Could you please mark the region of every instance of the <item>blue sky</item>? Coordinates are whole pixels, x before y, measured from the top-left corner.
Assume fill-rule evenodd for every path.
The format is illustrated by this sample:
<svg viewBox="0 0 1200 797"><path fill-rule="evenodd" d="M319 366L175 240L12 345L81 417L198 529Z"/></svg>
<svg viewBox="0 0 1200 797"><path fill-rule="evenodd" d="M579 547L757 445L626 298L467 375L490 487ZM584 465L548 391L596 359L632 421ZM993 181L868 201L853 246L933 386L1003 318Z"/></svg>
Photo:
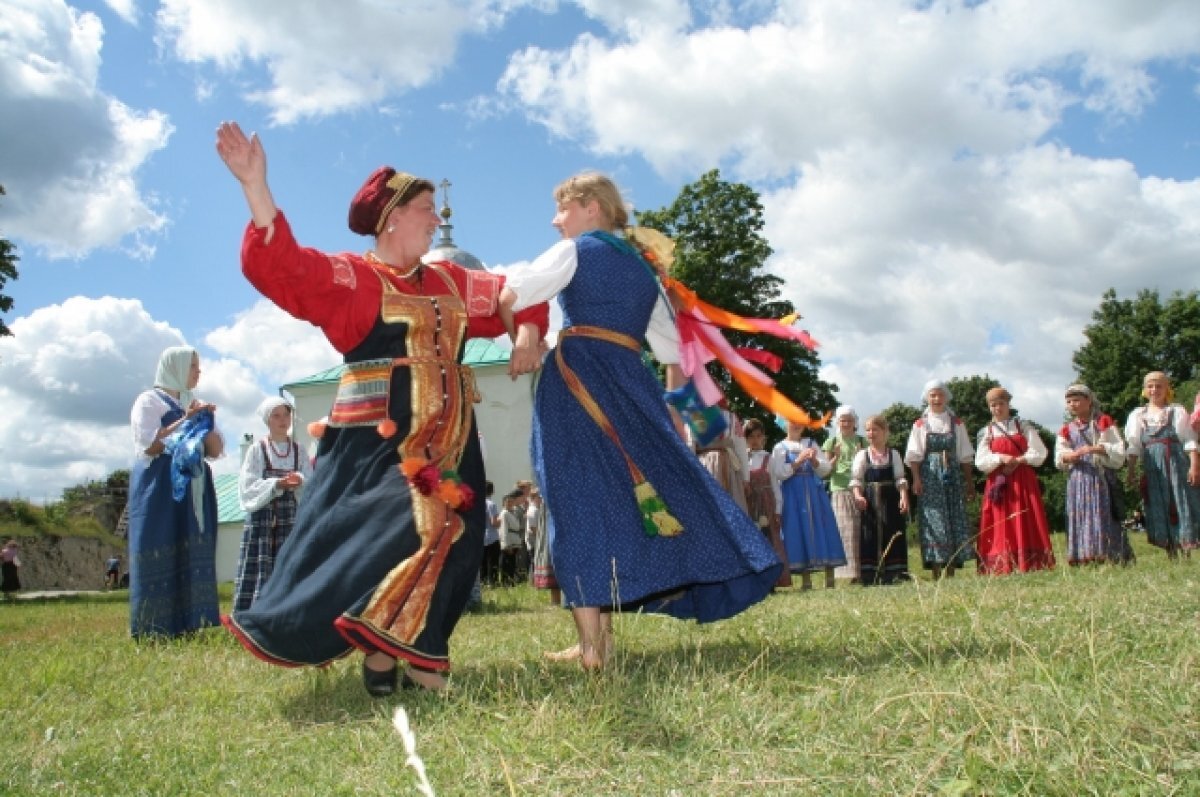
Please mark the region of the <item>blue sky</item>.
<svg viewBox="0 0 1200 797"><path fill-rule="evenodd" d="M129 461L128 405L150 380L159 349L185 341L201 349L205 374L199 392L216 401L227 433L260 432L251 410L276 385L326 367L336 358L311 327L281 317L240 276L237 251L247 215L240 192L212 151L215 125L232 118L264 138L275 196L305 244L331 250L363 250L368 244L345 229L346 204L366 174L383 162L438 180L450 179L456 241L496 269L530 259L555 240L550 192L558 180L587 167L613 174L636 208L659 208L711 167L762 192L773 257L768 263L822 345L823 373L862 414L898 401L915 402L926 379L988 373L1006 383L1025 416L1054 425L1082 330L1104 289L1192 290L1200 240L1200 5L1188 0L996 0L992 2L583 0L272 1L0 0L0 184L0 233L20 247L19 279L4 288L17 304L4 320L18 334L0 343L0 493L53 500L64 486L104 475Z"/></svg>

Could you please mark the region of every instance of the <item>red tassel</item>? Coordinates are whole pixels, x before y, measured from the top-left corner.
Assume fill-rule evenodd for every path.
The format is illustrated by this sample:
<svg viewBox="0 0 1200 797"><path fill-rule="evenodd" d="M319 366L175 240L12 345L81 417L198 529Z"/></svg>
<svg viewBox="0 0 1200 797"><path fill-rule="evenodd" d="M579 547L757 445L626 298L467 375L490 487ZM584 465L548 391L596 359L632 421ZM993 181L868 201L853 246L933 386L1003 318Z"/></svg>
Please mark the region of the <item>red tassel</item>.
<svg viewBox="0 0 1200 797"><path fill-rule="evenodd" d="M308 434L314 439L318 439L322 438L327 428L327 422L324 418L320 420L311 422L307 427Z"/></svg>

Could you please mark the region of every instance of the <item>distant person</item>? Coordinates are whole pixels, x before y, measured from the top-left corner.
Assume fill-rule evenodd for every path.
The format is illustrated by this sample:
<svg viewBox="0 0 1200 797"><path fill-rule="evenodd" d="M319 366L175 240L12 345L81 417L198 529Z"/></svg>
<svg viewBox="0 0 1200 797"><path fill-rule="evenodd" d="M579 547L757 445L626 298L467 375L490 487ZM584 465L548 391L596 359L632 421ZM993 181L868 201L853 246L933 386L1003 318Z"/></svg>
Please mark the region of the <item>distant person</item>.
<svg viewBox="0 0 1200 797"><path fill-rule="evenodd" d="M561 606L561 592L557 581L550 554L549 538L550 534L550 519L539 490L535 488L531 494L531 506L527 513L527 518L533 537L531 561L532 583L536 589L549 591L549 603L553 606Z"/></svg>
<svg viewBox="0 0 1200 797"><path fill-rule="evenodd" d="M862 513L858 546L860 553L861 583L865 586L891 584L911 579L908 568L908 549L905 531L909 506L908 486L902 456L888 445L889 423L883 415L872 415L866 419L864 426L869 446L857 453L852 464L850 485L857 507Z"/></svg>
<svg viewBox="0 0 1200 797"><path fill-rule="evenodd" d="M21 590L19 572L21 565L19 546L15 539L9 539L0 552L0 591L7 597Z"/></svg>
<svg viewBox="0 0 1200 797"><path fill-rule="evenodd" d="M702 465L731 496L741 509L748 512L746 494L749 470L748 449L740 418L722 402L718 410L725 423L724 431L701 447L696 441L691 427L685 427L689 444L696 448L696 453Z"/></svg>
<svg viewBox="0 0 1200 797"><path fill-rule="evenodd" d="M847 579L851 583L858 583L861 574L858 549L861 526L861 516L850 487L852 465L858 452L864 449L867 444L866 439L858 433L859 417L851 405L841 405L834 412L835 428L826 440L822 448L831 465L828 481L831 503L846 557L846 564L835 570L835 577Z"/></svg>
<svg viewBox="0 0 1200 797"><path fill-rule="evenodd" d="M812 589L811 573L823 570L826 590L835 587L834 568L846 564L846 558L828 494L821 479L830 472L831 464L815 441L807 436L809 430L803 425L779 419L788 436L773 448L770 463L771 473L779 481L782 495L781 519L782 533L790 570L801 575L801 590Z"/></svg>
<svg viewBox="0 0 1200 797"><path fill-rule="evenodd" d="M1168 376L1159 370L1144 376L1142 396L1147 399L1146 405L1134 409L1127 420L1125 430L1129 483L1136 484L1136 463L1141 462L1143 474L1141 488L1146 517L1147 542L1166 551L1168 557L1188 556L1200 541L1200 471L1200 455L1189 412L1174 400L1174 393Z"/></svg>
<svg viewBox="0 0 1200 797"><path fill-rule="evenodd" d="M105 584L106 588L111 590L119 588L120 580L121 560L118 554L114 553L105 561Z"/></svg>
<svg viewBox="0 0 1200 797"><path fill-rule="evenodd" d="M501 530L501 511L492 497L494 493L494 484L487 480L485 488L486 496L485 503L486 509L485 532L483 540L484 548L483 557L481 562L480 579L481 583L490 586L495 586L499 581L501 546L500 538Z"/></svg>
<svg viewBox="0 0 1200 797"><path fill-rule="evenodd" d="M128 508L130 572L130 620L132 637L178 636L219 622L215 566L217 527L217 503L211 471L205 460L221 456L225 444L214 419L215 406L192 396L201 374L199 355L189 346L168 347L160 356L153 388L140 394L132 405L131 420L135 459L131 469ZM179 463L194 459L186 472ZM168 441L175 446L172 452L165 450Z"/></svg>
<svg viewBox="0 0 1200 797"><path fill-rule="evenodd" d="M500 583L505 586L515 585L521 578L520 568L525 545L524 538L526 523L526 514L523 502L523 495L519 489L515 489L504 497L501 515L501 542Z"/></svg>
<svg viewBox="0 0 1200 797"><path fill-rule="evenodd" d="M311 460L292 437L293 407L286 399L276 396L265 399L256 409L267 428L267 434L251 444L242 463L238 485L239 504L246 514L235 579L233 603L234 610L248 610L270 578L278 552L292 531L304 483L312 474Z"/></svg>
<svg viewBox="0 0 1200 797"><path fill-rule="evenodd" d="M782 538L780 512L782 501L778 481L771 475L769 466L770 452L765 449L767 437L764 423L755 417L744 422L743 431L748 449L748 477L746 492L748 513L771 544L782 566L775 587L792 587L791 571L787 568L787 555Z"/></svg>
<svg viewBox="0 0 1200 797"><path fill-rule="evenodd" d="M950 409L951 393L943 381L933 379L924 386L922 398L926 407L911 429L904 458L912 471L912 493L918 497L919 534L924 568L932 571L935 580L943 576L953 577L955 570L976 557L972 542L974 534L968 523L966 504L975 494L972 470L974 451L964 424Z"/></svg>
<svg viewBox="0 0 1200 797"><path fill-rule="evenodd" d="M1065 402L1072 419L1061 427L1056 437L1055 466L1068 472L1066 496L1067 534L1067 555L1070 566L1106 562L1124 564L1133 561L1134 555L1122 522L1120 481L1116 472L1125 464L1125 446L1111 417L1101 412L1097 399L1085 384L1073 384L1066 389Z"/></svg>
<svg viewBox="0 0 1200 797"><path fill-rule="evenodd" d="M1012 417L1010 409L1011 396L1005 388L997 386L986 392L986 401L992 416L991 422L978 432L975 466L987 476L977 548L979 573L1003 574L1053 568L1055 564L1041 493L1035 469L1043 463L1048 454L1035 426Z"/></svg>

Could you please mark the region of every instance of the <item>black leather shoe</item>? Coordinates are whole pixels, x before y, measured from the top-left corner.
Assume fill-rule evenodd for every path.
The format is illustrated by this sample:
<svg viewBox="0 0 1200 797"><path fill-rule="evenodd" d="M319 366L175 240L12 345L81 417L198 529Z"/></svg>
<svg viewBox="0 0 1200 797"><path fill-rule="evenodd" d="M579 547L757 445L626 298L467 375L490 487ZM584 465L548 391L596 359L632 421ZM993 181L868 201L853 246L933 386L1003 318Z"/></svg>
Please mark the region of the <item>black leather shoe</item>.
<svg viewBox="0 0 1200 797"><path fill-rule="evenodd" d="M373 697L386 697L391 695L396 691L398 671L396 665L387 671L378 671L369 669L364 658L362 669L363 682L367 692Z"/></svg>

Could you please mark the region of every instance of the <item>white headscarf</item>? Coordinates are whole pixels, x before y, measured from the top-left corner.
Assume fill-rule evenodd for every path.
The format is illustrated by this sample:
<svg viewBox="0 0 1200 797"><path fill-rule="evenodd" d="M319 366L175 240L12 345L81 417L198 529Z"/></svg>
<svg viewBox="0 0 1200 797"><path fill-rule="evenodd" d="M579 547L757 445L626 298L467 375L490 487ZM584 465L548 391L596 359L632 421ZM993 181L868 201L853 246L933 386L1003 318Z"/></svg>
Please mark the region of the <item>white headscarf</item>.
<svg viewBox="0 0 1200 797"><path fill-rule="evenodd" d="M154 386L179 392L178 403L186 413L193 399L192 393L188 386L192 361L198 355L195 349L189 346L178 346L165 349L160 356L155 377ZM192 478L192 497L193 509L200 528L204 529L204 495L205 477L203 472Z"/></svg>
<svg viewBox="0 0 1200 797"><path fill-rule="evenodd" d="M165 349L160 356L154 382L155 386L179 392L178 402L186 412L192 400L192 393L188 385L193 358L198 356L196 350L189 346L178 346Z"/></svg>
<svg viewBox="0 0 1200 797"><path fill-rule="evenodd" d="M858 416L854 406L846 404L848 405L842 405L837 408L834 413L834 422L838 421L842 416L847 415L852 416L855 420L857 426Z"/></svg>
<svg viewBox="0 0 1200 797"><path fill-rule="evenodd" d="M273 396L265 399L258 405L256 412L261 418L265 425L268 423L270 415L277 407L286 406L294 410L290 402L283 398L278 396Z"/></svg>
<svg viewBox="0 0 1200 797"><path fill-rule="evenodd" d="M928 404L928 393L934 389L940 389L946 393L947 403L948 405L952 399L952 393L944 381L937 379L932 379L926 383L923 389L921 399L923 404Z"/></svg>

